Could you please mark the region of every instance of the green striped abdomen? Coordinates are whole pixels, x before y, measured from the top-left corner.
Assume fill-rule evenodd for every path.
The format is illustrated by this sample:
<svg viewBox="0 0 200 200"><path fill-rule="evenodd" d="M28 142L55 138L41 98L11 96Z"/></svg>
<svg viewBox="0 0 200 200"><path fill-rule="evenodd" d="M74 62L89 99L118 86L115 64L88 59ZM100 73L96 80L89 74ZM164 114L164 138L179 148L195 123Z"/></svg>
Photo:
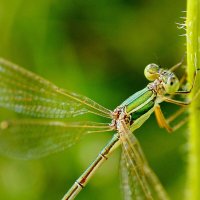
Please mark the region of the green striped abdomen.
<svg viewBox="0 0 200 200"><path fill-rule="evenodd" d="M133 122L141 117L147 113L150 109L154 107L156 96L153 92L153 91L148 88L149 87L145 87L145 88L137 92L131 96L120 105L121 106L126 107L126 112L131 115L131 121Z"/></svg>
<svg viewBox="0 0 200 200"><path fill-rule="evenodd" d="M151 100L151 101L142 107L138 110L132 113L131 114L131 121L134 121L139 118L146 113L152 108L153 108L155 102L153 101L155 100Z"/></svg>

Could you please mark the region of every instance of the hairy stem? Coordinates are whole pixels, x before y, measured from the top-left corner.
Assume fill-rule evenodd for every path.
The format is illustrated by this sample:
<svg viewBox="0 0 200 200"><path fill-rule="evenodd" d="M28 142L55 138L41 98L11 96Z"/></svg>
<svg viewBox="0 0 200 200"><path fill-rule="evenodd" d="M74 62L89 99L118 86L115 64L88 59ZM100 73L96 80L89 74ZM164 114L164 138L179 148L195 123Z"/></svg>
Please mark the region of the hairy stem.
<svg viewBox="0 0 200 200"><path fill-rule="evenodd" d="M188 140L189 144L188 163L188 175L186 195L186 199L195 200L200 199L200 94L195 100L194 98L189 110L190 115L189 120L189 136ZM187 0L187 18L186 22L187 30L187 60L188 82L191 87L192 82L194 78L194 74L196 69L200 68L200 0ZM192 99L200 88L200 79L199 72L197 73L195 85L191 94L190 97Z"/></svg>

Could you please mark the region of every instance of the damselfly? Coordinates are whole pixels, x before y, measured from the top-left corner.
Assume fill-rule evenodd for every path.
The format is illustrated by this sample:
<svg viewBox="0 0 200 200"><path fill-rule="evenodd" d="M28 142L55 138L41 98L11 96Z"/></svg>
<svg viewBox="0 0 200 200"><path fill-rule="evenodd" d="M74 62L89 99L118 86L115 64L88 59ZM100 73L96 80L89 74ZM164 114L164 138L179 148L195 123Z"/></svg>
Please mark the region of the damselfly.
<svg viewBox="0 0 200 200"><path fill-rule="evenodd" d="M190 101L182 101L173 99L173 94L187 94L192 91L198 69L194 75L194 80L190 90L186 91L179 91L179 80L173 72L180 64L177 65L169 70L164 69L155 64L150 64L145 68L144 73L146 77L150 82L146 87L131 96L121 104L113 111L107 109L88 98L59 88L50 82L22 68L3 59L0 59L0 106L24 115L29 118L23 119L5 120L0 123L0 152L12 156L29 159L45 156L51 153L63 150L69 147L85 135L90 133L111 131L115 132L112 138L99 154L95 160L73 185L64 196L63 200L70 199L74 199L78 193L82 190L96 171L108 158L115 149L120 146L122 147L121 164L122 187L124 199L158 199L163 200L168 199L167 194L156 176L149 166L146 160L139 143L133 133L138 128L155 112L158 123L161 127L166 129L170 132L181 126L186 121L182 121L173 128L168 124L182 113L184 109L181 109L166 120L159 105L163 101L183 106L190 104ZM89 113L110 119L110 123L87 122L66 122L65 118L70 118L85 114Z"/></svg>

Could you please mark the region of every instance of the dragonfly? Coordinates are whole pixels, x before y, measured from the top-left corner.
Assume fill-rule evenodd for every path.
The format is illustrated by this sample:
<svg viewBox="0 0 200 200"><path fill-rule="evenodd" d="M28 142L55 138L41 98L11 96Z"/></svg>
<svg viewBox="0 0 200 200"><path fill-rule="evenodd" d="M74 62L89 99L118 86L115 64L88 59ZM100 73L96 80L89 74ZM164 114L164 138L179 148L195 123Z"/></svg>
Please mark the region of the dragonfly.
<svg viewBox="0 0 200 200"><path fill-rule="evenodd" d="M113 136L92 163L80 177L76 180L72 186L61 200L73 200L85 186L95 173L100 166L105 162L118 147L122 148L120 164L121 171L121 186L124 200L136 200L140 199L149 200L169 200L168 195L158 178L149 165L140 145L134 134L135 130L141 126L154 112L158 123L161 128L165 128L168 132L172 132L184 124L184 120L174 126L170 125L172 121L178 117L184 110L185 106L189 105L192 102L188 100L178 100L174 99L174 95L187 94L192 91L198 70L195 71L193 83L189 90L180 90L181 80L178 79L174 72L182 63L179 63L170 69L164 69L155 64L150 64L145 67L144 74L149 81L148 85L128 98L113 110L108 109L99 104L87 97L60 88L49 81L19 66L1 58L0 61L0 107L13 111L20 114L25 117L0 121L0 153L23 159L33 159L42 157L55 152L62 151L70 147L88 134L94 134L98 132L113 132ZM162 112L160 105L163 102L167 102L181 106L180 110L176 111L172 116L166 119ZM86 121L67 121L67 119L76 119L77 116L90 114L109 119L109 123Z"/></svg>

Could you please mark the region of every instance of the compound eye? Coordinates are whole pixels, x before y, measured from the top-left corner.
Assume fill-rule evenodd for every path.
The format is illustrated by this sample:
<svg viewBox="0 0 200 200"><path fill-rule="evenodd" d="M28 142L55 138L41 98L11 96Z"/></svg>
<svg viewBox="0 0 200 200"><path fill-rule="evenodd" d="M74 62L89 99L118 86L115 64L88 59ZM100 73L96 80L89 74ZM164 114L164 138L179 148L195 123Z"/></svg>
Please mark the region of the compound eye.
<svg viewBox="0 0 200 200"><path fill-rule="evenodd" d="M157 64L151 63L153 64L150 64L145 67L144 74L146 78L150 81L152 81L156 80L159 76L159 66Z"/></svg>
<svg viewBox="0 0 200 200"><path fill-rule="evenodd" d="M171 94L177 91L178 91L179 87L179 81L177 77L176 76L172 76L168 78L167 81L166 85L165 86L166 92L169 94Z"/></svg>

